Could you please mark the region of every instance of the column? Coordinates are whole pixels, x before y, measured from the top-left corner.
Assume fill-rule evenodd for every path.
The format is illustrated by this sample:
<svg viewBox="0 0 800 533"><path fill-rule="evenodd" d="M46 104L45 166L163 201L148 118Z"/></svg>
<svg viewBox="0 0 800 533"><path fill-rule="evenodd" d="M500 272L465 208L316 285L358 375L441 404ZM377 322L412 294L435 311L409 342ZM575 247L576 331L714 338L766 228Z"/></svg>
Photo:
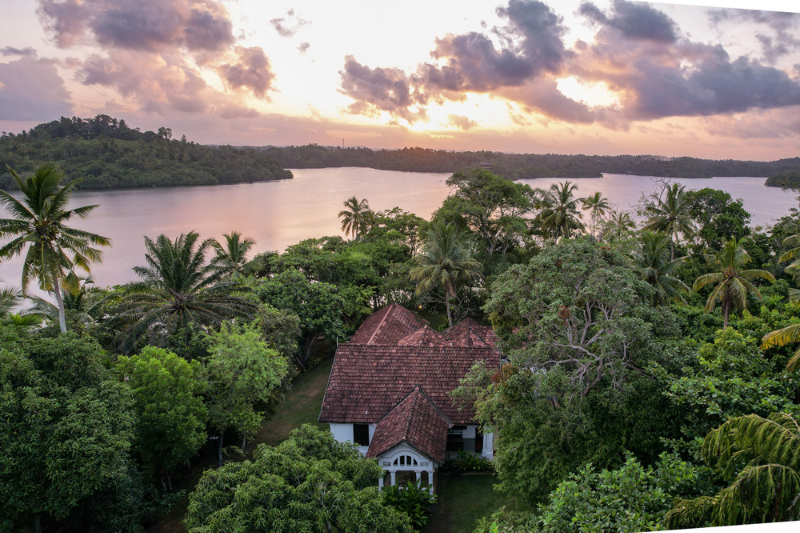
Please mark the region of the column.
<svg viewBox="0 0 800 533"><path fill-rule="evenodd" d="M421 483L421 471L417 471L415 472L416 476L416 482L419 486Z"/></svg>
<svg viewBox="0 0 800 533"><path fill-rule="evenodd" d="M383 489L384 485L384 480L385 472L384 475L379 478L378 483L380 489Z"/></svg>
<svg viewBox="0 0 800 533"><path fill-rule="evenodd" d="M390 473L391 479L391 486L395 486L396 482L396 473L395 471L391 471Z"/></svg>
<svg viewBox="0 0 800 533"><path fill-rule="evenodd" d="M432 496L434 493L434 471L429 469L428 473L429 487L429 491Z"/></svg>

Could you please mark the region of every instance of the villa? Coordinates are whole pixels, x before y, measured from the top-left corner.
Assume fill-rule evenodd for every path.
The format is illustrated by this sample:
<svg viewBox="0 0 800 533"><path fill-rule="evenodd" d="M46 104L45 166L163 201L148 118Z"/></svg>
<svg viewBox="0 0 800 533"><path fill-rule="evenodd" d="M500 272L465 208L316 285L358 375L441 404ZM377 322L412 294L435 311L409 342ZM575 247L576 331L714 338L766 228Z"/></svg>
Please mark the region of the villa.
<svg viewBox="0 0 800 533"><path fill-rule="evenodd" d="M448 456L463 451L493 459L493 434L480 432L473 406L457 405L450 395L475 362L482 361L490 368L499 369L501 355L493 330L469 318L440 333L431 329L423 319L398 304L392 304L371 314L348 343L340 345L337 350L318 421L328 423L336 440L354 442L365 456L377 458L394 486L400 477L414 476L417 482L425 481L433 493L433 474Z"/></svg>

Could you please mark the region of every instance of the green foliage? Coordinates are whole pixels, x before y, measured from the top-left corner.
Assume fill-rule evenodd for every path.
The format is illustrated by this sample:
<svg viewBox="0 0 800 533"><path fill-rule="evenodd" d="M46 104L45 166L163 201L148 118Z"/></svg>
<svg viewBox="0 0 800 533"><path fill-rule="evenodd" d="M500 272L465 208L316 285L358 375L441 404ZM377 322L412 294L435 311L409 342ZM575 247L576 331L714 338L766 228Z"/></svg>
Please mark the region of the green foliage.
<svg viewBox="0 0 800 533"><path fill-rule="evenodd" d="M678 334L672 315L666 309L657 311L648 305L651 288L628 268L626 258L614 250L587 242L567 241L545 249L526 265L515 265L498 278L485 308L503 342L504 352L510 361L485 389L476 386L481 381L465 382L472 392L464 390L464 397L477 396L478 417L500 435L495 461L503 489L536 499L576 468L590 461L603 467L618 463L625 448L650 459L660 452L659 437L675 431L670 416L653 417L651 412L668 412L669 405L659 394L657 382L643 370L650 362L664 357L663 340Z"/></svg>
<svg viewBox="0 0 800 533"><path fill-rule="evenodd" d="M288 373L288 361L262 340L259 324L222 323L219 331L209 333L209 355L205 360L208 383L208 412L210 425L220 432L218 461L221 466L225 431L231 429L246 437L251 437L259 426L265 414L256 409L257 403L266 403L270 401Z"/></svg>
<svg viewBox="0 0 800 533"><path fill-rule="evenodd" d="M20 134L0 137L0 189L13 187L12 177L3 171L6 164L24 173L31 171L41 160L56 163L68 175L81 180L81 188L98 189L112 188L249 183L293 177L291 172L283 169L265 151L254 148L237 148L230 146L210 146L172 139L170 128L160 128L157 133L130 128L125 122L105 115L98 115L89 119L74 117L42 124Z"/></svg>
<svg viewBox="0 0 800 533"><path fill-rule="evenodd" d="M482 265L472 257L466 248L460 241L456 226L439 221L432 224L427 234L422 251L415 257L416 265L410 272L410 279L417 282L416 294L418 294L440 288L444 291L444 297L449 325L453 325L450 302L456 295L456 288L459 283L480 278L480 270Z"/></svg>
<svg viewBox="0 0 800 533"><path fill-rule="evenodd" d="M796 189L800 188L800 171L794 170L770 176L765 183L766 186L775 187L780 187L786 189Z"/></svg>
<svg viewBox="0 0 800 533"><path fill-rule="evenodd" d="M104 355L97 343L70 333L52 339L0 326L0 419L4 422L0 435L0 514L18 524L31 522L36 517L58 522L70 520L82 511L99 531L115 531L114 526L92 515L101 514L128 522L124 530L134 529L139 520L135 510L142 503L135 496L132 504L125 501L137 492L136 476L129 459L136 419L132 407L133 399L127 387L116 380L101 364Z"/></svg>
<svg viewBox="0 0 800 533"><path fill-rule="evenodd" d="M32 278L37 278L40 290L52 293L58 302L58 314L61 333L66 332L66 319L61 295L62 288L74 293L79 292L79 279L74 271L78 268L90 273L90 263L102 261L102 253L96 246L110 246L109 239L96 234L68 227L67 223L74 217L85 218L96 206L86 206L67 210L66 206L77 184L77 180L72 180L63 187L59 185L64 176L51 165L44 165L37 168L32 177L23 181L13 170L9 171L23 195L22 202L0 189L0 204L11 213L13 218L0 220L0 238L11 237L10 241L0 248L0 260L6 259L25 254L22 267L22 292L26 292Z"/></svg>
<svg viewBox="0 0 800 533"><path fill-rule="evenodd" d="M131 389L134 400L134 410L137 416L135 448L150 475L166 475L169 483L171 470L194 456L206 440L206 426L207 410L201 397L207 387L199 361L188 362L175 354L162 349L148 346L140 354L129 357L120 357L117 364L117 370L121 378Z"/></svg>
<svg viewBox="0 0 800 533"><path fill-rule="evenodd" d="M751 231L749 224L751 216L744 208L742 199L733 200L730 194L726 192L709 188L705 188L697 191L685 191L685 201L688 207L688 212L698 230L697 235L706 248L719 248L726 241L732 238L740 238L750 235Z"/></svg>
<svg viewBox="0 0 800 533"><path fill-rule="evenodd" d="M679 279L673 276L675 269L684 261L686 257L670 260L670 252L668 246L670 239L667 234L659 232L643 231L640 236L641 243L634 258L634 269L641 277L645 281L655 289L651 297L651 302L655 305L662 305L672 302L684 302L683 293L689 292L689 288Z"/></svg>
<svg viewBox="0 0 800 533"><path fill-rule="evenodd" d="M540 191L541 195L538 204L541 210L538 216L538 221L542 228L557 242L562 238L570 238L575 232L580 233L584 228L579 210L579 205L584 199L573 196L577 190L577 186L569 181L551 185L550 190Z"/></svg>
<svg viewBox="0 0 800 533"><path fill-rule="evenodd" d="M732 483L715 495L680 501L665 518L665 524L671 528L682 528L779 522L800 519L800 506L797 501L800 490L800 427L797 420L790 414L778 412L764 418L754 414L733 418L707 435L703 442L703 456L707 462L718 469Z"/></svg>
<svg viewBox="0 0 800 533"><path fill-rule="evenodd" d="M458 454L455 458L447 457L440 470L446 472L494 472L494 463L490 460L482 456L470 453L463 450L459 450Z"/></svg>
<svg viewBox="0 0 800 533"><path fill-rule="evenodd" d="M560 483L549 496L548 503L540 506L536 513L507 514L501 511L482 523L476 533L488 532L509 533L633 533L662 530L662 519L671 508L674 497L692 495L698 476L697 468L665 452L654 466L645 467L635 458L629 455L624 465L614 470L604 470L599 472L590 464Z"/></svg>
<svg viewBox="0 0 800 533"><path fill-rule="evenodd" d="M185 522L189 533L211 533L227 531L268 531L276 533L328 533L335 530L344 533L368 533L372 532L409 533L413 530L408 517L385 503L376 482L384 473L374 460L364 458L353 445L337 442L329 432L305 425L291 433L287 440L275 447L260 445L251 461L229 464L220 469L206 471L192 494Z"/></svg>
<svg viewBox="0 0 800 533"><path fill-rule="evenodd" d="M398 485L390 486L386 486L382 489L385 504L389 505L406 514L415 529L420 529L426 525L428 521L427 514L430 508L436 501L436 497L430 493L427 487L422 487L421 483L412 484L409 480L406 486L402 487Z"/></svg>
<svg viewBox="0 0 800 533"><path fill-rule="evenodd" d="M373 222L374 218L374 213L370 210L367 199L358 200L355 195L344 202L345 209L340 212L338 216L342 221L342 231L346 234L352 234L354 240L357 240L362 234L366 233Z"/></svg>
<svg viewBox="0 0 800 533"><path fill-rule="evenodd" d="M666 182L661 191L650 196L644 206L644 210L647 220L644 229L662 232L668 235L672 242L670 260L674 259L674 247L680 236L687 238L694 234L696 230L690 213L691 206L684 186L674 183L670 185Z"/></svg>
<svg viewBox="0 0 800 533"><path fill-rule="evenodd" d="M233 278L221 279L221 273L212 265L205 264L205 255L213 243L212 239L198 243L199 235L194 232L179 235L174 241L162 234L154 241L145 236L147 268L139 266L132 268L142 281L128 284L118 303L113 309L115 325L124 328L120 336L122 350L129 351L147 337L154 344L163 343L165 338L179 329L187 330L192 323L201 326L216 325L226 319L244 315L255 310L255 305L234 293L247 291L239 281Z"/></svg>
<svg viewBox="0 0 800 533"><path fill-rule="evenodd" d="M288 360L293 360L298 354L298 339L301 335L300 317L288 309L280 310L266 304L259 307L257 322L260 327L263 340L271 347Z"/></svg>
<svg viewBox="0 0 800 533"><path fill-rule="evenodd" d="M497 176L485 170L478 169L468 172L457 172L447 179L447 184L451 189L451 193L434 215L433 220L454 224L457 228L468 230L478 242L482 255L489 256L496 254L503 254L523 244L528 231L528 221L524 217L534 208L534 192L529 186L517 183Z"/></svg>
<svg viewBox="0 0 800 533"><path fill-rule="evenodd" d="M777 411L792 409L791 396L797 385L782 379L780 367L773 362L766 360L758 348L757 340L743 335L732 327L718 331L713 343L703 343L685 367L667 373L657 364L650 370L664 383L664 393L679 410L682 427L681 432L685 442L698 441L713 429L732 417L753 413L764 415Z"/></svg>
<svg viewBox="0 0 800 533"><path fill-rule="evenodd" d="M256 291L261 301L277 309L290 310L299 317L304 347L294 361L302 368L307 368L310 363L311 349L315 341L323 336L331 340L345 337L342 315L344 303L338 292L337 287L328 283L313 283L300 272L293 269L289 269L269 279L262 280Z"/></svg>

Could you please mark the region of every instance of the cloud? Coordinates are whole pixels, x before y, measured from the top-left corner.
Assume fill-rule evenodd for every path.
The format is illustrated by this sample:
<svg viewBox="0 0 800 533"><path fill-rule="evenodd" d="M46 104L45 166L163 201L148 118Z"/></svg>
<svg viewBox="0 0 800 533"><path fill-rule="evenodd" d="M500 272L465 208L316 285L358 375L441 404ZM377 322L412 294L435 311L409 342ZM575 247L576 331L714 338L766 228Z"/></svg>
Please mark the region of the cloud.
<svg viewBox="0 0 800 533"><path fill-rule="evenodd" d="M507 6L498 8L496 14L508 20L507 26L492 29L504 44L498 49L489 37L482 33L471 32L459 35L450 34L436 40L436 46L430 55L444 64L424 64L419 67L417 76L428 91L447 94L467 92L485 92L502 87L523 85L527 80L547 72L552 73L559 71L568 53L565 48L562 39L565 29L562 24L562 19L543 3L538 1L510 0Z"/></svg>
<svg viewBox="0 0 800 533"><path fill-rule="evenodd" d="M234 111L247 107L242 100L245 92L266 101L274 87L275 74L262 48L237 46L230 14L220 0L39 0L39 18L59 46L94 45L99 51L90 55L77 70L77 78L86 84L112 87L133 102L138 103L143 111L165 113L172 109L189 113L214 112L240 116L257 116L257 112ZM208 85L203 79L204 69L216 72L226 84L228 93L221 92Z"/></svg>
<svg viewBox="0 0 800 533"><path fill-rule="evenodd" d="M800 14L783 12L728 9L711 9L708 14L712 26L718 26L726 22L748 22L765 26L774 32L772 36L757 32L755 36L762 46L763 60L770 64L774 64L779 58L789 54L794 51L800 49L800 40L796 36L800 27Z"/></svg>
<svg viewBox="0 0 800 533"><path fill-rule="evenodd" d="M614 0L612 15L608 15L591 2L584 2L578 12L598 24L616 29L627 39L660 41L658 42L672 43L677 40L677 24L664 13L645 3L639 2L635 3L624 0Z"/></svg>
<svg viewBox="0 0 800 533"><path fill-rule="evenodd" d="M250 89L253 94L261 98L265 98L268 90L272 89L272 83L274 79L274 75L271 69L269 60L260 47L251 47L247 48L237 46L235 50L237 58L236 62L223 64L217 70L229 86L235 89L244 88Z"/></svg>
<svg viewBox="0 0 800 533"><path fill-rule="evenodd" d="M310 47L310 44L307 42L302 42L297 48L297 50L299 50L301 54L305 54Z"/></svg>
<svg viewBox="0 0 800 533"><path fill-rule="evenodd" d="M70 101L70 93L66 90L63 79L59 75L53 61L45 59L38 59L24 54L21 59L7 63L0 63L0 120L39 121L49 121L61 116L70 116L72 112L72 105Z"/></svg>
<svg viewBox="0 0 800 533"><path fill-rule="evenodd" d="M292 37L304 26L311 23L310 22L294 15L294 9L290 9L287 13L287 18L275 18L270 20L270 23L279 35L283 37Z"/></svg>
<svg viewBox="0 0 800 533"><path fill-rule="evenodd" d="M357 101L349 106L348 111L352 114L376 115L381 111L387 111L391 116L401 118L411 123L428 116L422 107L426 102L426 98L422 95L411 90L409 77L400 69L390 68L370 68L361 64L352 56L346 56L344 70L339 72L341 79L341 92ZM411 110L411 106L419 106L415 112Z"/></svg>
<svg viewBox="0 0 800 533"><path fill-rule="evenodd" d="M431 55L435 62L421 63L411 75L395 68L366 69L351 56L347 57L345 70L341 72L343 93L356 100L348 109L352 113L372 115L387 110L392 116L411 122L427 116L425 108L430 102L464 101L468 92L492 93L517 101L548 116L585 122L593 120L593 116L585 104L571 100L558 92L554 79L566 66L566 62L574 53L565 49L563 41L564 28L560 17L539 0L510 0L506 6L497 8L497 14L508 22L503 26L493 28L492 33L499 45L486 34L474 32L437 38Z"/></svg>
<svg viewBox="0 0 800 533"><path fill-rule="evenodd" d="M13 55L27 57L31 57L36 58L37 54L36 50L30 47L27 47L23 49L19 49L11 46L7 46L0 49L0 55L5 56L11 56Z"/></svg>
<svg viewBox="0 0 800 533"><path fill-rule="evenodd" d="M467 117L454 114L448 115L448 120L447 124L451 126L459 128L465 131L467 131L474 127L479 126L479 124L472 120Z"/></svg>
<svg viewBox="0 0 800 533"><path fill-rule="evenodd" d="M648 39L621 30L627 26L619 21L634 12L653 21L661 20L661 29L677 28L672 20L665 21L651 13L645 17L640 10L633 10L625 0L615 0L611 14L598 15L590 4L584 4L582 11L600 26L593 43L579 46L579 53L570 65L571 74L592 81L604 81L617 95L621 106L604 110L597 117L607 125L617 127L633 121L643 121L674 116L705 116L743 112L753 109L769 109L800 105L800 85L784 71L744 57L733 60L722 46L693 42L685 37L656 32L657 38Z"/></svg>

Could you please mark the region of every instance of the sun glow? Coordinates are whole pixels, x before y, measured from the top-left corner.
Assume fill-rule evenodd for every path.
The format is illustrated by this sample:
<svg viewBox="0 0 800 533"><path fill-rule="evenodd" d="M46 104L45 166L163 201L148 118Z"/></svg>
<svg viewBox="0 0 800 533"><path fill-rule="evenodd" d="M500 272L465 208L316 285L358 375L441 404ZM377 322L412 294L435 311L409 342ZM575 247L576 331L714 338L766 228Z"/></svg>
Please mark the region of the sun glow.
<svg viewBox="0 0 800 533"><path fill-rule="evenodd" d="M591 107L601 107L614 106L619 103L619 99L615 92L604 82L600 82L592 83L579 80L572 76L557 80L557 86L559 91L572 100L583 102Z"/></svg>

